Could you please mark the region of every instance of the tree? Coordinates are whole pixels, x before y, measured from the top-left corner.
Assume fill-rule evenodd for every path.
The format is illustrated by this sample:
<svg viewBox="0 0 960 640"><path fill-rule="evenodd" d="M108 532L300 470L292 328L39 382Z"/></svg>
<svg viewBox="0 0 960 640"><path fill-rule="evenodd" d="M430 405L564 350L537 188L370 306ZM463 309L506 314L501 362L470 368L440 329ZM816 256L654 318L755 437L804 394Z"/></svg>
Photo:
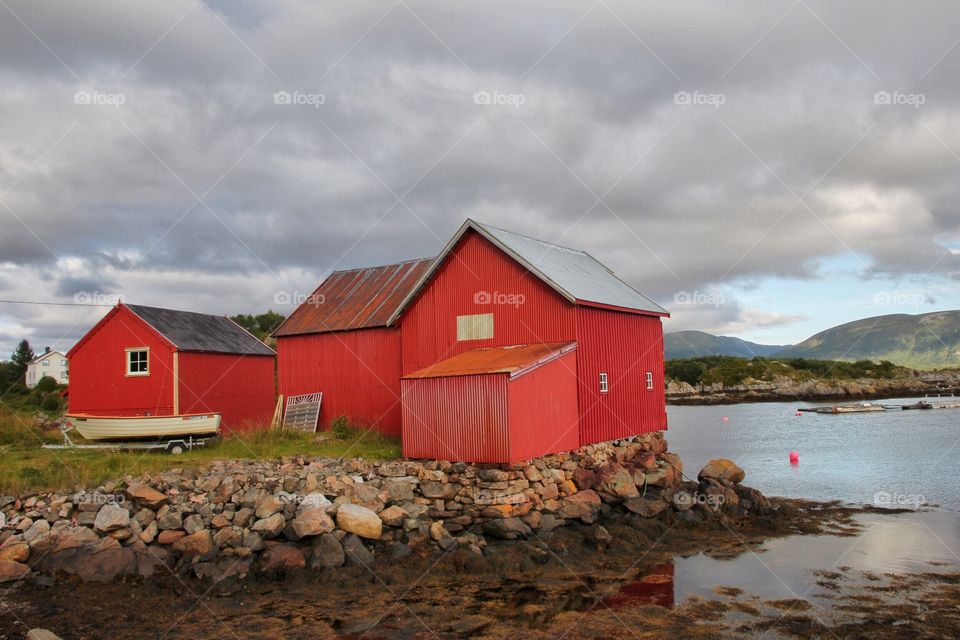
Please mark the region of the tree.
<svg viewBox="0 0 960 640"><path fill-rule="evenodd" d="M17 368L18 378L22 378L26 375L27 364L35 358L35 354L28 341L24 339L25 340L21 340L11 357L11 361Z"/></svg>
<svg viewBox="0 0 960 640"><path fill-rule="evenodd" d="M241 314L231 317L232 320L262 341L266 340L271 332L286 318L282 315L271 310L267 312L256 316L249 314Z"/></svg>

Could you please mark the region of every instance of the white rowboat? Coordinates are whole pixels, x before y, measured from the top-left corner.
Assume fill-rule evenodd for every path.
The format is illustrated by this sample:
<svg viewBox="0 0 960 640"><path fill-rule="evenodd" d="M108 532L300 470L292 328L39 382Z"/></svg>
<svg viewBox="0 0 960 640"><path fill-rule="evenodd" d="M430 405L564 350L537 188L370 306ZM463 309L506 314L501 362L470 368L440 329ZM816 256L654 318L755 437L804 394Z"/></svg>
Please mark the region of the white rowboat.
<svg viewBox="0 0 960 640"><path fill-rule="evenodd" d="M97 416L81 414L69 414L65 416L67 426L75 428L86 440L117 440L147 438L166 438L178 436L197 436L218 434L222 414L215 413L172 416Z"/></svg>

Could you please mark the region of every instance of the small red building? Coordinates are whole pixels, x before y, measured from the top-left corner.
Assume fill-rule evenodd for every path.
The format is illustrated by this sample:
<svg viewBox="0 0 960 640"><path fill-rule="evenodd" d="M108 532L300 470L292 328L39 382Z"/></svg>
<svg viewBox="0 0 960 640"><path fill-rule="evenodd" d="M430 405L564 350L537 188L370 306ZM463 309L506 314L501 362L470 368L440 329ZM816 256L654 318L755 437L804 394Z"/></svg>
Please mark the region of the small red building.
<svg viewBox="0 0 960 640"><path fill-rule="evenodd" d="M589 254L467 220L435 260L414 262L399 274L401 265L334 273L316 292L321 298L303 304L277 332L282 386L290 393L323 392L328 416L378 414L389 418L369 423L391 434L399 417L405 456L492 462L513 461L666 428L662 319L668 312L624 282ZM336 336L335 340L296 343L285 336L311 332ZM323 294L333 290L334 309L316 310L331 301ZM367 310L376 308L376 321L367 325ZM510 367L498 366L503 357L511 361Z"/></svg>
<svg viewBox="0 0 960 640"><path fill-rule="evenodd" d="M319 392L323 393L318 423L325 428L335 416L345 415L356 425L373 428L390 435L399 435L401 429L400 377L401 373L400 334L398 327L386 323L432 261L425 259L377 267L333 272L272 334L277 339L279 391L284 397Z"/></svg>
<svg viewBox="0 0 960 640"><path fill-rule="evenodd" d="M69 412L108 416L173 415L213 412L222 413L221 427L225 432L268 427L275 405L275 352L227 317L120 303L109 311L68 353L70 365Z"/></svg>

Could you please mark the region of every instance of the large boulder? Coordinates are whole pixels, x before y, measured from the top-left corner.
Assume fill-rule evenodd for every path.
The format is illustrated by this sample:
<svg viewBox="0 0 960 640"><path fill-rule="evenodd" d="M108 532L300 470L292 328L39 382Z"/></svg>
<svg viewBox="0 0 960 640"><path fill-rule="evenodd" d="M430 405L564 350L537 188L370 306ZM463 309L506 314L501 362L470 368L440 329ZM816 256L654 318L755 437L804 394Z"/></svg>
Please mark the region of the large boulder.
<svg viewBox="0 0 960 640"><path fill-rule="evenodd" d="M619 464L613 463L601 471L598 475L596 489L602 492L622 498L628 498L637 497L639 493L632 474Z"/></svg>
<svg viewBox="0 0 960 640"><path fill-rule="evenodd" d="M322 508L311 508L303 511L292 520L291 527L297 539L331 532L334 528L334 524L332 520Z"/></svg>
<svg viewBox="0 0 960 640"><path fill-rule="evenodd" d="M206 559L213 554L216 548L209 530L204 529L185 536L181 538L173 543L173 549L181 554L183 558L190 560L197 556Z"/></svg>
<svg viewBox="0 0 960 640"><path fill-rule="evenodd" d="M273 544L264 551L259 560L259 569L265 573L280 572L292 569L297 569L305 567L306 562L304 556L298 548L291 544L282 544Z"/></svg>
<svg viewBox="0 0 960 640"><path fill-rule="evenodd" d="M312 544L309 563L311 569L326 569L340 567L345 563L346 559L345 553L342 545L339 539L333 533L325 533L314 539Z"/></svg>
<svg viewBox="0 0 960 640"><path fill-rule="evenodd" d="M745 471L728 459L715 459L710 461L701 470L698 475L698 480L712 479L721 482L732 484L737 484L743 481L745 477Z"/></svg>
<svg viewBox="0 0 960 640"><path fill-rule="evenodd" d="M512 517L488 521L484 525L484 532L487 534L499 539L513 540L519 537L525 537L532 534L532 529L518 517Z"/></svg>
<svg viewBox="0 0 960 640"><path fill-rule="evenodd" d="M30 549L29 545L11 538L0 548L0 560L4 561L25 562L28 558L30 554Z"/></svg>
<svg viewBox="0 0 960 640"><path fill-rule="evenodd" d="M139 483L131 485L127 488L125 493L132 499L137 506L143 506L155 510L167 502L167 496L163 493L146 484Z"/></svg>
<svg viewBox="0 0 960 640"><path fill-rule="evenodd" d="M573 519L578 518L585 523L590 524L596 521L601 504L601 500L598 494L592 490L585 490L573 494L563 499L561 505L559 515L564 518Z"/></svg>
<svg viewBox="0 0 960 640"><path fill-rule="evenodd" d="M97 513L94 523L94 528L101 533L106 533L128 527L130 523L130 519L129 512L124 508L114 503L109 503L102 506Z"/></svg>
<svg viewBox="0 0 960 640"><path fill-rule="evenodd" d="M629 499L624 502L625 508L631 512L646 518L650 518L655 517L663 512L669 506L664 500L656 500L640 497Z"/></svg>
<svg viewBox="0 0 960 640"><path fill-rule="evenodd" d="M371 539L379 539L382 532L383 523L379 516L373 511L360 505L350 504L342 504L337 511L337 525L343 530L361 537Z"/></svg>
<svg viewBox="0 0 960 640"><path fill-rule="evenodd" d="M266 518L256 521L252 527L252 530L260 534L265 538L274 538L283 530L286 524L284 516L279 513L275 513Z"/></svg>
<svg viewBox="0 0 960 640"><path fill-rule="evenodd" d="M0 560L0 583L10 582L19 580L27 576L30 572L30 567L25 564L11 560Z"/></svg>

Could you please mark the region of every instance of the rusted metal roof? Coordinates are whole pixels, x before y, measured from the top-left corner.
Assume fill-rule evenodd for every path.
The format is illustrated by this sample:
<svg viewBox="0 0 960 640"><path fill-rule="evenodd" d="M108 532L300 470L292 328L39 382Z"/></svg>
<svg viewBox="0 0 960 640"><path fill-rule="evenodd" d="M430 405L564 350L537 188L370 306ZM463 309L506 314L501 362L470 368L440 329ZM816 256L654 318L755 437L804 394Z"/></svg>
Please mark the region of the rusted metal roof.
<svg viewBox="0 0 960 640"><path fill-rule="evenodd" d="M271 334L276 337L357 329L386 326L389 319L431 263L433 259L421 259L382 266L334 272Z"/></svg>
<svg viewBox="0 0 960 640"><path fill-rule="evenodd" d="M471 375L507 373L512 378L576 349L576 342L561 342L557 343L540 343L475 349L456 355L404 376L404 379L432 378Z"/></svg>

